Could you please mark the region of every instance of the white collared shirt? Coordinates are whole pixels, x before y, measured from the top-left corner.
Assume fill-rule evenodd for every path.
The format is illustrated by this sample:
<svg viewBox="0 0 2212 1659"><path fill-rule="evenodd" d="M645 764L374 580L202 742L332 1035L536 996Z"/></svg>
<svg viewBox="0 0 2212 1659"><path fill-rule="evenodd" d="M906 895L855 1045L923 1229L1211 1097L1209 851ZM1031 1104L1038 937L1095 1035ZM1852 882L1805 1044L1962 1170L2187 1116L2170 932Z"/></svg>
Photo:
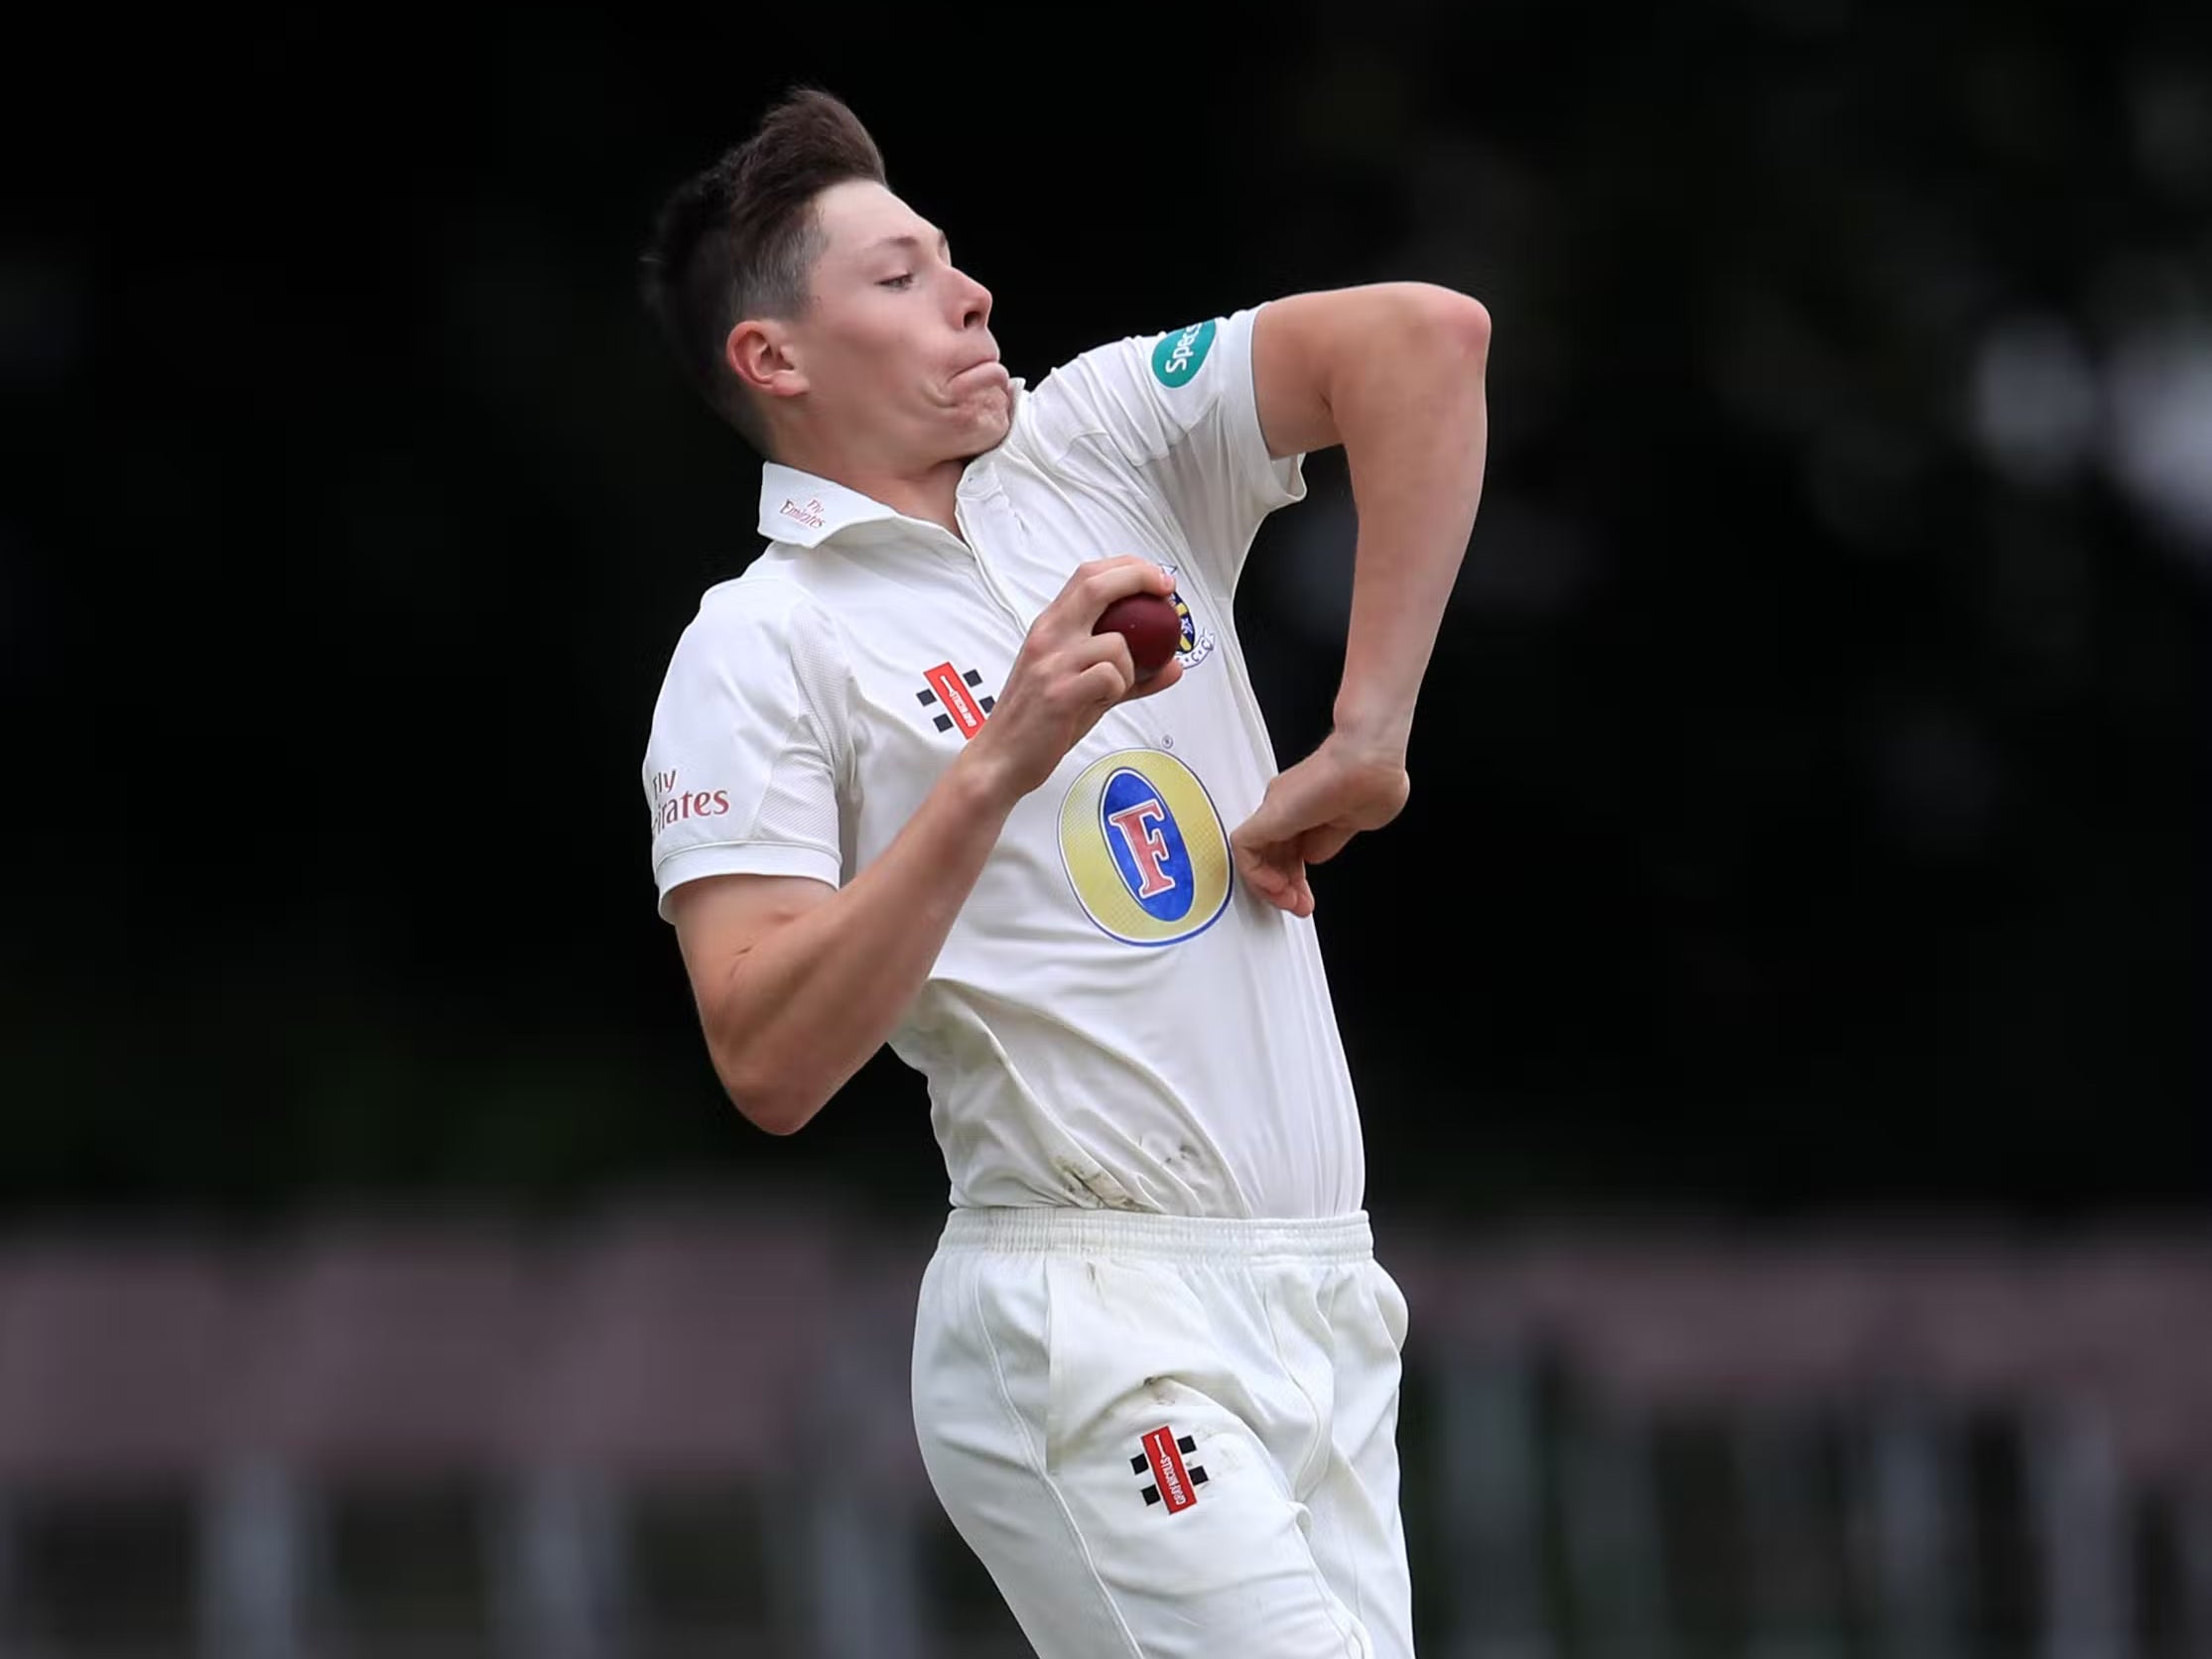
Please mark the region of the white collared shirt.
<svg viewBox="0 0 2212 1659"><path fill-rule="evenodd" d="M771 543L740 576L711 588L676 647L656 707L644 768L660 901L682 882L726 873L793 874L840 885L879 855L989 712L1033 619L1086 560L1136 553L1170 567L1186 613L1178 686L1109 710L1043 785L1018 803L890 1047L926 1077L955 1206L1061 1205L1240 1217L1341 1215L1364 1202L1365 1164L1356 1104L1312 923L1274 909L1236 880L1227 834L1256 807L1276 766L1235 630L1231 603L1245 555L1264 515L1303 496L1300 460L1267 455L1251 388L1251 310L1158 336L1128 338L1082 354L1029 391L1017 380L1008 438L968 465L958 490L959 538L822 478L771 463L763 469L760 532Z"/></svg>

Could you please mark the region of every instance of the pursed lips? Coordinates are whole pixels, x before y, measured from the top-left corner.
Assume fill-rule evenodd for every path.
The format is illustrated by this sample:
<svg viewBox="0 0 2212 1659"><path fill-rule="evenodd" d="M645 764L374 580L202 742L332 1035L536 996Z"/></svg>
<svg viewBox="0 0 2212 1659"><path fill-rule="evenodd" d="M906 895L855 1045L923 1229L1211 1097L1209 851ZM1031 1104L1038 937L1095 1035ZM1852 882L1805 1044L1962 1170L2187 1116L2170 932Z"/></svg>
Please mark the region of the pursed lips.
<svg viewBox="0 0 2212 1659"><path fill-rule="evenodd" d="M960 392L971 378L981 376L1011 381L999 358L994 355L971 364L955 373L948 383L948 392Z"/></svg>

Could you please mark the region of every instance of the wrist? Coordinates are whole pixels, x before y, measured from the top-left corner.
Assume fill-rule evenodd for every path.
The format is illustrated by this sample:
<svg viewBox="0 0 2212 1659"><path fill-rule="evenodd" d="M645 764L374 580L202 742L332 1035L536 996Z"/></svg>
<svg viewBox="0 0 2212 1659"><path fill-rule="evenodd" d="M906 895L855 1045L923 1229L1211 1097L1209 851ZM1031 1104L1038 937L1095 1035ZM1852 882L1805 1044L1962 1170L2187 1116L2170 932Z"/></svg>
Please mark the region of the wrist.
<svg viewBox="0 0 2212 1659"><path fill-rule="evenodd" d="M1402 766L1408 750L1412 712L1410 707L1402 710L1363 704L1340 695L1334 707L1332 736L1339 744L1364 757L1391 760Z"/></svg>
<svg viewBox="0 0 2212 1659"><path fill-rule="evenodd" d="M965 745L943 776L943 787L953 791L966 812L1003 819L1026 792L997 760L991 747L977 740Z"/></svg>

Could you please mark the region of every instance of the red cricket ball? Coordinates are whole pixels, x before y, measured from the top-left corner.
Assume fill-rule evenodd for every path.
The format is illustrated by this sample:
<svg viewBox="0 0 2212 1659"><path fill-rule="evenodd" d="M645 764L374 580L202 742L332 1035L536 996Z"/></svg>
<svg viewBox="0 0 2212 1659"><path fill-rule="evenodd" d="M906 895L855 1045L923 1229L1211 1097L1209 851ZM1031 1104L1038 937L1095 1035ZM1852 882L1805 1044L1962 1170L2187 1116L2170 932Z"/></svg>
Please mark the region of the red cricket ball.
<svg viewBox="0 0 2212 1659"><path fill-rule="evenodd" d="M1094 624L1093 633L1120 632L1127 641L1139 680L1156 673L1175 654L1182 635L1182 617L1176 606L1167 598L1152 593L1142 592L1122 597L1108 604Z"/></svg>

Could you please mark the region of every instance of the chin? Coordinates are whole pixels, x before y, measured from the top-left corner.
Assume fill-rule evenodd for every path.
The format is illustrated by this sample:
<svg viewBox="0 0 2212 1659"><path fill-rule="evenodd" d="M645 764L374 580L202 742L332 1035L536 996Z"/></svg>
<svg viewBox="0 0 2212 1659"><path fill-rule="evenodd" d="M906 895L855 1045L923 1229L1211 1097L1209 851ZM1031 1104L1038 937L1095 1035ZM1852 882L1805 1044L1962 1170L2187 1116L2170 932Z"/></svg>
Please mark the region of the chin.
<svg viewBox="0 0 2212 1659"><path fill-rule="evenodd" d="M965 425L960 451L960 458L968 459L997 447L1006 438L1011 426L1011 393L1001 393L972 412Z"/></svg>

